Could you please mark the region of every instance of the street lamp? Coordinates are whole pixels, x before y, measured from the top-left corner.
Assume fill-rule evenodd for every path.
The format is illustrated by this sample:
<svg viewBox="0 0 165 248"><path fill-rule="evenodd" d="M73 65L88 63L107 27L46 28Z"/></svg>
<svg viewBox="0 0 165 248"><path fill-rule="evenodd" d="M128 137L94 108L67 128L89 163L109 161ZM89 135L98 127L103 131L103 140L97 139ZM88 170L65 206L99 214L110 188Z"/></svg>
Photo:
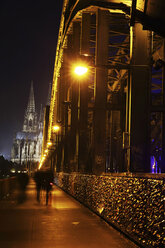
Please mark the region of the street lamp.
<svg viewBox="0 0 165 248"><path fill-rule="evenodd" d="M75 61L73 65L73 70L75 75L76 73L76 75L82 77L80 76L85 76L88 71L91 64L91 56L87 55L89 54L85 54L83 55L79 55L75 57Z"/></svg>
<svg viewBox="0 0 165 248"><path fill-rule="evenodd" d="M55 135L54 140L55 138L55 145L57 148L57 146L59 142L59 133L61 129L61 126L57 124L55 124L52 128L52 130Z"/></svg>
<svg viewBox="0 0 165 248"><path fill-rule="evenodd" d="M88 72L88 68L86 66L82 65L79 65L75 67L74 72L76 75L81 76L87 73Z"/></svg>
<svg viewBox="0 0 165 248"><path fill-rule="evenodd" d="M48 142L47 144L47 148L48 147L52 146L52 142Z"/></svg>
<svg viewBox="0 0 165 248"><path fill-rule="evenodd" d="M76 145L74 149L74 146L71 151L75 155L76 161L75 170L78 171L82 169L85 159L86 147L86 138L87 134L86 129L87 118L88 108L88 86L90 66L89 56L83 56L78 56L77 60L76 61L72 66L72 73L74 73L74 78L72 87L75 88L71 90L73 90L73 94L76 94L76 99L74 104L74 99L72 107L75 103L77 107L75 111L76 116L76 123L79 123L77 128L74 123L73 126L74 126L76 131L72 131L73 133L74 141Z"/></svg>
<svg viewBox="0 0 165 248"><path fill-rule="evenodd" d="M54 125L53 128L53 132L58 133L59 129L60 131L60 126L56 125Z"/></svg>

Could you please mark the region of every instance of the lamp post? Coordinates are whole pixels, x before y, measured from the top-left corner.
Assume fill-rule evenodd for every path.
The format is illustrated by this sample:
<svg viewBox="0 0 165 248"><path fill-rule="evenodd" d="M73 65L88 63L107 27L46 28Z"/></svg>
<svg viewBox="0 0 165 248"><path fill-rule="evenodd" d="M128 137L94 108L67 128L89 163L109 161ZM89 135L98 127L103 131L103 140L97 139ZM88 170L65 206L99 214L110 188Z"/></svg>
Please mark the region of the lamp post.
<svg viewBox="0 0 165 248"><path fill-rule="evenodd" d="M52 127L52 131L55 136L54 142L55 142L54 156L54 160L52 162L52 167L54 171L54 167L56 164L55 170L58 171L60 170L60 164L58 160L59 160L59 145L60 143L59 138L61 130L61 126L57 123Z"/></svg>
<svg viewBox="0 0 165 248"><path fill-rule="evenodd" d="M61 129L61 127L57 124L55 124L52 129L52 130L55 135L55 144L56 148L59 142L59 133Z"/></svg>
<svg viewBox="0 0 165 248"><path fill-rule="evenodd" d="M78 61L74 67L74 74L76 75L78 83L78 128L76 134L76 145L77 143L76 149L76 153L78 161L78 168L76 168L76 171L78 171L82 173L85 173L87 169L87 158L88 150L87 152L88 137L87 133L88 113L88 76L89 66L87 61L82 60L81 56L80 61ZM86 58L86 56L82 56L84 57Z"/></svg>
<svg viewBox="0 0 165 248"><path fill-rule="evenodd" d="M52 156L53 158L53 152L55 151L55 147L54 147L52 142L50 140L47 144L47 149L50 162L50 168L53 172L54 170L54 165L53 167L54 164L52 160L53 160Z"/></svg>
<svg viewBox="0 0 165 248"><path fill-rule="evenodd" d="M80 58L80 64L74 67L74 71L79 77L79 101L80 105L79 118L79 160L78 158L79 166L79 172L83 173L92 171L96 174L100 174L105 171L106 149L105 145L106 133L106 109L107 75L108 67L102 63L96 63L96 65L91 65L94 63L90 63L90 57L85 57L83 64ZM87 90L88 86L87 81L83 80L88 73L89 68L96 68L95 77L95 90L94 94L95 100L93 111L94 115L94 122L93 129L92 144L90 149L88 152L88 99ZM83 102L81 102L81 95L83 99Z"/></svg>

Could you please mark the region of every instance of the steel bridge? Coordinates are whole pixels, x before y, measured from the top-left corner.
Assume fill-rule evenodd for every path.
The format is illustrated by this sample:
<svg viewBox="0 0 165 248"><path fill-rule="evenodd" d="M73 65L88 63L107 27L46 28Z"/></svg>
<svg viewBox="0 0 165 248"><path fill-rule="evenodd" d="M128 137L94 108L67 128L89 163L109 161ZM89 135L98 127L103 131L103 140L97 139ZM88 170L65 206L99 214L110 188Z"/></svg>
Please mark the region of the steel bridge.
<svg viewBox="0 0 165 248"><path fill-rule="evenodd" d="M99 175L109 172L135 172L162 173L165 169L165 76L165 39L165 19L162 14L165 9L164 1L124 0L64 0L59 31L55 62L50 106L46 106L45 113L43 148L40 166L53 168L56 172L75 172ZM85 64L89 71L82 77L75 76L73 72L74 65Z"/></svg>

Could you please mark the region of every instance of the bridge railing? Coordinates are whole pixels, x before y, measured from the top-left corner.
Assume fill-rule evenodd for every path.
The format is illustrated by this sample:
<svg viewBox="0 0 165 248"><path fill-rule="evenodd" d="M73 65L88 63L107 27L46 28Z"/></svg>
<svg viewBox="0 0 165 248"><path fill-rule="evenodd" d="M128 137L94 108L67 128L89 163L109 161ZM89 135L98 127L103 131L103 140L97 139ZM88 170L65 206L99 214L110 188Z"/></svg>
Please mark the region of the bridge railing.
<svg viewBox="0 0 165 248"><path fill-rule="evenodd" d="M8 196L13 191L16 186L16 177L10 177L12 178L0 179L0 200L3 199L3 198Z"/></svg>
<svg viewBox="0 0 165 248"><path fill-rule="evenodd" d="M63 173L61 172L56 174L55 183L64 190L104 219L113 226L115 227L137 243L141 247L164 247L164 232L163 228L164 222L164 210L163 197L165 177L159 173L159 175L136 173L135 174L129 173L114 173L104 174L100 176L76 173Z"/></svg>

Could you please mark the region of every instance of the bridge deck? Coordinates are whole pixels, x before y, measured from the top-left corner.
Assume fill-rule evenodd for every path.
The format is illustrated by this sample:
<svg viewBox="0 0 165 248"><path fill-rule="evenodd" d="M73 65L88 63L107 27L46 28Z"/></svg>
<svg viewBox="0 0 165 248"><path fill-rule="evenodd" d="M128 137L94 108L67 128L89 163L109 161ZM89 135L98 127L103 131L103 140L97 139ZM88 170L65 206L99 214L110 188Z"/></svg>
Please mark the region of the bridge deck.
<svg viewBox="0 0 165 248"><path fill-rule="evenodd" d="M41 202L37 203L36 198L35 185L33 181L31 181L26 192L26 200L21 205L15 200L4 202L0 202L0 247L5 248L56 248L84 248L88 247L93 248L114 248L135 248L137 246L127 239L89 210L76 201L54 185L51 202L46 207L44 192L41 196ZM18 196L19 192L15 192L15 196Z"/></svg>

